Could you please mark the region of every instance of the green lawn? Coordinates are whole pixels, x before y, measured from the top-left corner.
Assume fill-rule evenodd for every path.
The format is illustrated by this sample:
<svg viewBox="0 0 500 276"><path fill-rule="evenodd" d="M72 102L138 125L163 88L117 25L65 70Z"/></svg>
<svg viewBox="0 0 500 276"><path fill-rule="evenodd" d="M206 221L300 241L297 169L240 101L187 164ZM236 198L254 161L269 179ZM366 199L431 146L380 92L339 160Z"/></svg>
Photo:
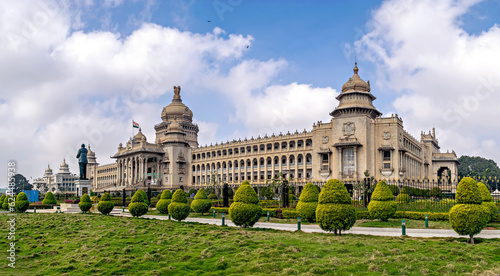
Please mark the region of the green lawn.
<svg viewBox="0 0 500 276"><path fill-rule="evenodd" d="M18 214L16 228L17 262L15 271L7 267L7 260L3 260L2 275L293 275L379 275L383 274L398 275L444 275L485 274L494 275L500 273L500 240L477 239L477 245L469 245L465 239L443 238L422 239L418 238L379 237L352 235L335 236L331 234L294 232L257 229L245 229L193 223L107 216L92 214L31 214ZM7 215L1 215L2 229L7 229ZM3 252L7 249L8 241L5 237L0 242Z"/></svg>

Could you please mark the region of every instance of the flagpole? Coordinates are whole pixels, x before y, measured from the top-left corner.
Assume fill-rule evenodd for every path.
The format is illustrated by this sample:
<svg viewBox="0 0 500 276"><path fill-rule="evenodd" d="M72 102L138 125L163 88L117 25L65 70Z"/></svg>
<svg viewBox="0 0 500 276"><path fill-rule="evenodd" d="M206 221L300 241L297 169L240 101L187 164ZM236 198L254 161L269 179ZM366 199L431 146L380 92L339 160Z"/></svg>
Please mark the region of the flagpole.
<svg viewBox="0 0 500 276"><path fill-rule="evenodd" d="M133 119L132 126L132 134L131 139L133 139L134 135L133 131L134 127L134 121Z"/></svg>

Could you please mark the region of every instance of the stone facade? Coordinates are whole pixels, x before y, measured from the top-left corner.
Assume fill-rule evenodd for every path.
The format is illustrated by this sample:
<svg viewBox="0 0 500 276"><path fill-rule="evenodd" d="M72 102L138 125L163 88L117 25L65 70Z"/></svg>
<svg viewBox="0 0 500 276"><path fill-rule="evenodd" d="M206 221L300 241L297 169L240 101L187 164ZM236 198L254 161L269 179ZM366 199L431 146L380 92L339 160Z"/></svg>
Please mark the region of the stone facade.
<svg viewBox="0 0 500 276"><path fill-rule="evenodd" d="M174 87L174 96L171 104L165 107L161 114L162 122L155 126L156 134L155 143L149 143L141 131L126 143L125 148L120 143L117 153L112 157L117 159L116 164L99 167L94 157L91 175L94 191L129 190L150 188L156 190L196 187L202 187L214 182L236 185L245 180L256 186L264 185L271 178L282 173L293 182L305 184L310 181L325 181L332 178L348 181L360 180L367 176L372 176L378 179L398 180L409 179L440 179L447 178L454 182L457 178L457 157L454 151L445 153L441 153L434 129L427 133L421 132L420 141L404 130L402 118L397 115L383 118L372 102L377 98L371 94L369 81L365 82L358 74L357 63L354 68L354 74L342 87L342 91L338 96L339 104L330 114L333 118L328 122L313 123L311 131L306 131L240 139L208 146L199 146L197 141L198 127L192 123L193 112L183 104L180 95L180 87Z"/></svg>
<svg viewBox="0 0 500 276"><path fill-rule="evenodd" d="M33 183L33 189L38 190L42 193L45 193L49 191L53 193L59 193L76 194L76 189L75 182L79 177L79 176L70 172L69 167L63 159L63 163L60 165L59 172L53 175L53 172L49 165L45 171L43 176L34 180Z"/></svg>

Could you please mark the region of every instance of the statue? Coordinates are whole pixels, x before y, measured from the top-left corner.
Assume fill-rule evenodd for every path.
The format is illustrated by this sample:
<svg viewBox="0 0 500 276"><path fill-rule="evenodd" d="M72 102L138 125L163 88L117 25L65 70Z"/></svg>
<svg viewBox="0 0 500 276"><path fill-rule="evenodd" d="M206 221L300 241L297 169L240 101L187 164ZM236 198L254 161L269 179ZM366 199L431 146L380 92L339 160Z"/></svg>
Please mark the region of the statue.
<svg viewBox="0 0 500 276"><path fill-rule="evenodd" d="M181 99L180 97L180 93L181 87L179 86L175 86L173 87L174 89L174 99Z"/></svg>
<svg viewBox="0 0 500 276"><path fill-rule="evenodd" d="M82 144L80 149L78 151L76 158L79 158L80 177L79 179L82 180L86 180L86 172L87 162L88 164L87 156L88 150L86 149L84 144Z"/></svg>

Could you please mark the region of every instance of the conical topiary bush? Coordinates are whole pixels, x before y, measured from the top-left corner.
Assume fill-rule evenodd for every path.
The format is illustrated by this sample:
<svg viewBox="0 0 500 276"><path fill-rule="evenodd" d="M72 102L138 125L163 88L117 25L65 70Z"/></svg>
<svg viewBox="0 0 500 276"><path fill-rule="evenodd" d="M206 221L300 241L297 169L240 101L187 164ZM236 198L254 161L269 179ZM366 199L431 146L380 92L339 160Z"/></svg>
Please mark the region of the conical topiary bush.
<svg viewBox="0 0 500 276"><path fill-rule="evenodd" d="M139 217L147 213L148 209L148 205L146 204L142 194L144 193L143 191L139 189L139 190L135 192L128 207L130 213L135 217Z"/></svg>
<svg viewBox="0 0 500 276"><path fill-rule="evenodd" d="M479 188L475 180L469 177L464 177L458 185L456 195L456 205L452 207L449 212L449 216L451 227L460 235L468 235L472 244L474 244L474 235L479 234L487 224L490 216L488 208L481 204L483 201Z"/></svg>
<svg viewBox="0 0 500 276"><path fill-rule="evenodd" d="M478 188L481 195L482 202L481 204L486 207L489 211L489 220L487 221L491 221L494 217L495 216L497 211L497 207L495 203L493 202L493 198L490 193L486 185L481 182L478 183Z"/></svg>
<svg viewBox="0 0 500 276"><path fill-rule="evenodd" d="M229 212L231 220L234 224L245 228L253 226L260 218L262 215L262 207L258 205L259 201L257 194L253 188L250 185L248 181L244 181L241 185L236 192L234 196L234 201L229 208Z"/></svg>
<svg viewBox="0 0 500 276"><path fill-rule="evenodd" d="M319 191L313 184L307 183L304 188L300 196L299 201L296 207L299 217L307 220L311 222L315 221L316 217L315 215L318 204Z"/></svg>
<svg viewBox="0 0 500 276"><path fill-rule="evenodd" d="M147 193L141 189L140 189L136 192L139 192L144 200L144 201L147 205L149 208L150 203L148 199Z"/></svg>
<svg viewBox="0 0 500 276"><path fill-rule="evenodd" d="M81 211L84 213L88 212L92 206L92 201L91 203L90 197L87 193L83 194L78 205Z"/></svg>
<svg viewBox="0 0 500 276"><path fill-rule="evenodd" d="M172 217L173 218L179 221L183 220L189 216L190 212L190 207L187 200L186 195L184 191L180 189L179 189L174 192L171 202L168 206L168 211Z"/></svg>
<svg viewBox="0 0 500 276"><path fill-rule="evenodd" d="M371 196L371 200L368 206L368 210L371 217L375 219L379 219L383 221L388 221L388 219L394 215L396 211L396 202L394 202L394 197L391 191L386 182L382 180L377 184L375 189Z"/></svg>
<svg viewBox="0 0 500 276"><path fill-rule="evenodd" d="M203 214L209 211L212 205L212 200L208 199L206 191L204 189L200 189L196 194L193 201L192 200L191 207L194 212Z"/></svg>
<svg viewBox="0 0 500 276"><path fill-rule="evenodd" d="M27 210L29 206L29 202L27 196L24 192L22 192L18 194L16 198L15 205L16 212L23 213Z"/></svg>
<svg viewBox="0 0 500 276"><path fill-rule="evenodd" d="M161 195L160 200L158 201L156 205L156 209L161 213L164 214L168 214L168 206L171 202L172 197L172 193L168 190L164 190Z"/></svg>
<svg viewBox="0 0 500 276"><path fill-rule="evenodd" d="M99 212L105 215L107 215L112 211L114 207L114 203L111 200L109 193L104 193L99 202L97 207Z"/></svg>
<svg viewBox="0 0 500 276"><path fill-rule="evenodd" d="M42 204L46 204L50 205L50 204L54 205L58 203L57 202L53 194L50 191L46 193L43 200L42 199Z"/></svg>
<svg viewBox="0 0 500 276"><path fill-rule="evenodd" d="M334 231L335 236L338 232L340 236L342 230L348 230L353 226L356 220L356 211L354 207L351 203L351 198L346 188L342 182L336 179L330 179L323 187L318 198L318 205L316 211L316 219L320 227L321 228L326 231Z"/></svg>

